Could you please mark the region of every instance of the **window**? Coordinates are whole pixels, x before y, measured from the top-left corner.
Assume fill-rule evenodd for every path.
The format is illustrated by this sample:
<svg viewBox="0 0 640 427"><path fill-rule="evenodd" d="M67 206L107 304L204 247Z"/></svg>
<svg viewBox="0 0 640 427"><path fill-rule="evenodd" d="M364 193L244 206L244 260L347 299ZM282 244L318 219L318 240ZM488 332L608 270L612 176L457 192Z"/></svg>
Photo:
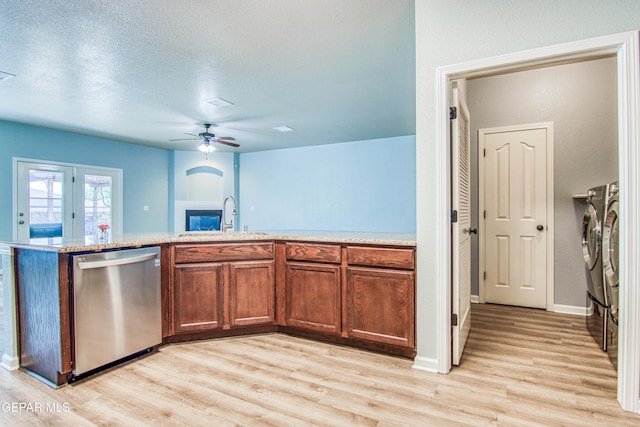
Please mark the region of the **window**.
<svg viewBox="0 0 640 427"><path fill-rule="evenodd" d="M54 244L62 239L82 239L87 243L97 242L102 233L99 227L109 229L108 233L122 234L122 171L118 169L102 168L79 165L69 165L53 163L41 163L23 160L14 160L16 177L16 220L14 224L14 238L21 241L28 240Z"/></svg>

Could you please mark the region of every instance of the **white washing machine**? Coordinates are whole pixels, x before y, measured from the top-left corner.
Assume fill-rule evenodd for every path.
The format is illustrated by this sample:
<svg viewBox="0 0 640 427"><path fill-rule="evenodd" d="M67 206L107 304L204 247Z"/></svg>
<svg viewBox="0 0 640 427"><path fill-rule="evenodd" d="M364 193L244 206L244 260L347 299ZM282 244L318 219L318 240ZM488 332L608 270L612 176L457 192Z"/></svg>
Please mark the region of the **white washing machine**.
<svg viewBox="0 0 640 427"><path fill-rule="evenodd" d="M615 182L609 185L609 191L607 212L603 222L602 245L602 261L604 273L606 297L609 303L608 314L607 337L607 350L610 360L617 369L617 346L618 324L618 291L619 287L618 268L619 242L618 219L619 206L618 199L618 183Z"/></svg>
<svg viewBox="0 0 640 427"><path fill-rule="evenodd" d="M605 282L602 264L602 229L608 203L608 184L590 188L587 194L587 207L583 216L582 233L582 242L583 254L588 272L587 283L587 303L593 307L593 314L587 317L587 326L591 334L603 350L607 351L607 334L609 302L605 288Z"/></svg>

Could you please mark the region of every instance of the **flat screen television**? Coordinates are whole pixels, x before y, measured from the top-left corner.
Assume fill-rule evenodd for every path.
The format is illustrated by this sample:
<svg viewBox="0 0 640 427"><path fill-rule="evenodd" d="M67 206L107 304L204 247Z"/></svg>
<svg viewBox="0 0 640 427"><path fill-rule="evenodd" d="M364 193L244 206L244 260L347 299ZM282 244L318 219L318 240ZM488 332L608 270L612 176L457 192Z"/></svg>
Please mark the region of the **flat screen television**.
<svg viewBox="0 0 640 427"><path fill-rule="evenodd" d="M185 231L209 231L220 230L222 210L186 210L186 216Z"/></svg>

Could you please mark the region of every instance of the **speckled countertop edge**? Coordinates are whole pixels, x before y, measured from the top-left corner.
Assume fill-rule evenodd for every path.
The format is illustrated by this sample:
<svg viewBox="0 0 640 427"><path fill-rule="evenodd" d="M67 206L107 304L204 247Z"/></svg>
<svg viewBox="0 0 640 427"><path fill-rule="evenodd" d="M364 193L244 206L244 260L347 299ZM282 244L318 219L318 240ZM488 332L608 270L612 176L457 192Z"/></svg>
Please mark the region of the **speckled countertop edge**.
<svg viewBox="0 0 640 427"><path fill-rule="evenodd" d="M103 243L86 243L79 241L68 241L56 243L12 242L0 242L0 246L35 249L63 253L94 251L131 247L135 247L173 243L200 243L211 242L280 240L373 245L408 246L416 246L415 235L399 233L319 231L296 230L289 231L248 232L229 232L225 233L217 232L169 233L131 234L116 238L109 242Z"/></svg>

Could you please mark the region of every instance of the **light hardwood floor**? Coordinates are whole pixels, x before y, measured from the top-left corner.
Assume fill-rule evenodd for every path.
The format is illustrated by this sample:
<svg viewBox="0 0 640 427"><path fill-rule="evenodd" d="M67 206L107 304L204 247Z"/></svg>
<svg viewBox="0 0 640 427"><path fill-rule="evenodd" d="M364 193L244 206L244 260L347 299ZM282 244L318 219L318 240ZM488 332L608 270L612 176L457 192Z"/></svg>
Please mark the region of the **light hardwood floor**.
<svg viewBox="0 0 640 427"><path fill-rule="evenodd" d="M572 425L625 426L640 425L640 416L622 411L616 400L616 372L588 334L582 317L552 314L545 311L488 305L473 305L472 331L460 366L446 376L413 370L408 360L276 334L263 335L166 346L156 353L71 386L53 390L21 372L0 371L0 425L58 425L62 426L109 425L259 426L352 425L403 426L460 425L541 426ZM20 402L43 410L14 412ZM58 412L46 412L46 405L52 408L57 403Z"/></svg>

